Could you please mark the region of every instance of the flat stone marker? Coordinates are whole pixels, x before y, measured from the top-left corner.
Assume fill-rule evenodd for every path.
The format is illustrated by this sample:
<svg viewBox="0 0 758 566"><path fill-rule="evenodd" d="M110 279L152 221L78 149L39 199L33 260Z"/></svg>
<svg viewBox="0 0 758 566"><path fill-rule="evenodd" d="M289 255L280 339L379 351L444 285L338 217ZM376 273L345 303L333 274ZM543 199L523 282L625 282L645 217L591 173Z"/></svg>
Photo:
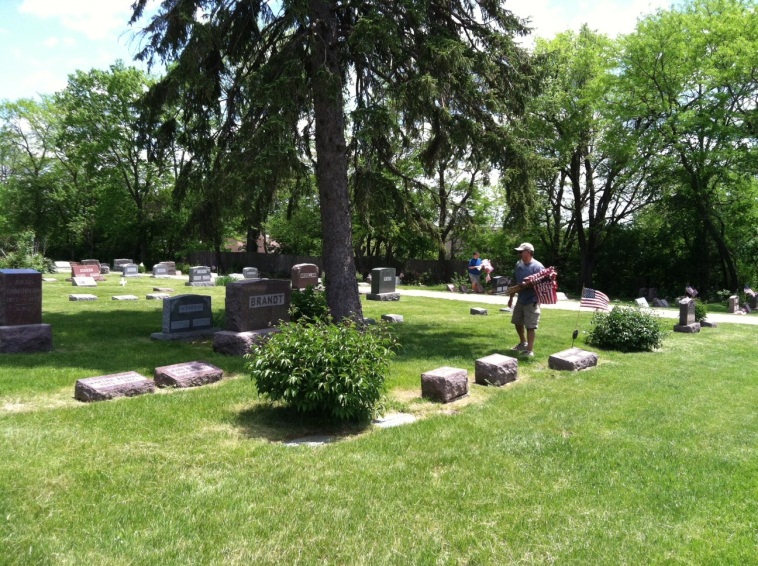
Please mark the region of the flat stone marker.
<svg viewBox="0 0 758 566"><path fill-rule="evenodd" d="M149 300L164 300L170 298L170 295L167 293L152 293L146 295L146 299Z"/></svg>
<svg viewBox="0 0 758 566"><path fill-rule="evenodd" d="M171 288L159 287L155 287L154 286L153 291L157 293L173 293L175 289Z"/></svg>
<svg viewBox="0 0 758 566"><path fill-rule="evenodd" d="M99 298L95 295L89 294L69 294L69 301L95 301Z"/></svg>
<svg viewBox="0 0 758 566"><path fill-rule="evenodd" d="M213 365L203 361L188 362L159 367L154 369L154 380L156 385L160 387L175 387L180 388L195 387L216 382L222 379L223 375L223 370Z"/></svg>
<svg viewBox="0 0 758 566"><path fill-rule="evenodd" d="M400 323L404 322L404 318L403 315L393 314L385 314L381 316L381 320L388 322L396 323Z"/></svg>
<svg viewBox="0 0 758 566"><path fill-rule="evenodd" d="M390 428L416 422L417 418L413 415L405 413L393 413L371 421L374 425L380 428Z"/></svg>
<svg viewBox="0 0 758 566"><path fill-rule="evenodd" d="M44 277L42 279L43 282L57 282L57 279L54 278Z"/></svg>
<svg viewBox="0 0 758 566"><path fill-rule="evenodd" d="M488 310L485 308L471 308L470 310L470 314L473 315L488 315Z"/></svg>
<svg viewBox="0 0 758 566"><path fill-rule="evenodd" d="M445 403L449 403L467 395L468 393L468 380L467 371L463 369L444 366L425 373L421 374L421 383L422 397Z"/></svg>
<svg viewBox="0 0 758 566"><path fill-rule="evenodd" d="M512 312L512 308L506 307L498 309L500 312L507 313Z"/></svg>
<svg viewBox="0 0 758 566"><path fill-rule="evenodd" d="M134 396L154 392L156 383L133 371L76 380L74 398L85 402L106 400L126 396Z"/></svg>
<svg viewBox="0 0 758 566"><path fill-rule="evenodd" d="M121 301L137 301L138 297L134 295L118 295L116 296L112 296L112 300Z"/></svg>
<svg viewBox="0 0 758 566"><path fill-rule="evenodd" d="M707 321L709 320L705 319L700 322L701 327L710 328L715 328L719 325L715 322Z"/></svg>
<svg viewBox="0 0 758 566"><path fill-rule="evenodd" d="M313 435L304 437L285 442L284 444L287 446L309 446L313 447L320 446L333 442L334 438L329 436L323 435Z"/></svg>
<svg viewBox="0 0 758 566"><path fill-rule="evenodd" d="M66 261L55 261L54 264L55 269L55 273L71 273L71 267L70 262Z"/></svg>
<svg viewBox="0 0 758 566"><path fill-rule="evenodd" d="M224 330L216 332L213 336L213 351L219 353L234 356L242 356L252 352L253 349L265 341L273 334L279 332L278 328L273 327L242 332Z"/></svg>
<svg viewBox="0 0 758 566"><path fill-rule="evenodd" d="M501 386L516 380L518 376L518 359L500 354L492 354L475 361L475 383L483 385L490 385Z"/></svg>
<svg viewBox="0 0 758 566"><path fill-rule="evenodd" d="M97 283L94 278L90 277L72 277L72 285L79 287L97 287Z"/></svg>
<svg viewBox="0 0 758 566"><path fill-rule="evenodd" d="M583 350L577 347L574 347L557 353L550 356L548 360L549 369L564 371L577 371L596 366L598 361L597 354Z"/></svg>

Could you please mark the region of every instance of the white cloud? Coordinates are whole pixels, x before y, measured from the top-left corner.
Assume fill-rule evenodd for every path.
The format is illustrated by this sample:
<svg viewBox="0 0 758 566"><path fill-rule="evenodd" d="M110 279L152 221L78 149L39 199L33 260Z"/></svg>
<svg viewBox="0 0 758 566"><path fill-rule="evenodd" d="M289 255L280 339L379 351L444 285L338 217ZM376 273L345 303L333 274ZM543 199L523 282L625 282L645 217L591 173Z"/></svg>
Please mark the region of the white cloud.
<svg viewBox="0 0 758 566"><path fill-rule="evenodd" d="M97 40L102 39L126 29L131 12L130 7L132 0L65 0L23 0L18 12L37 17L58 19L64 28L81 33L90 39Z"/></svg>

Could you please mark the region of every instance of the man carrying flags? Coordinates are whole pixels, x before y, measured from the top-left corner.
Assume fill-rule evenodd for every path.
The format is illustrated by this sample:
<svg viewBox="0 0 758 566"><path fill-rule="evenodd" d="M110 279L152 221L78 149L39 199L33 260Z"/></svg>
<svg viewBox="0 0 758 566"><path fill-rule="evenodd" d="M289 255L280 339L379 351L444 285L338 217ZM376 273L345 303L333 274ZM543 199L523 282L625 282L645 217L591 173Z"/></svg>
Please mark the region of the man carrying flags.
<svg viewBox="0 0 758 566"><path fill-rule="evenodd" d="M533 349L541 312L539 300L534 288L525 279L537 274L545 268L540 262L534 259L534 248L532 244L525 242L514 250L519 253L520 259L515 266L515 276L516 286L509 289L509 296L508 307L512 307L514 295L518 292L518 298L512 314L511 321L515 326L520 342L512 349L520 352L529 357L534 357Z"/></svg>

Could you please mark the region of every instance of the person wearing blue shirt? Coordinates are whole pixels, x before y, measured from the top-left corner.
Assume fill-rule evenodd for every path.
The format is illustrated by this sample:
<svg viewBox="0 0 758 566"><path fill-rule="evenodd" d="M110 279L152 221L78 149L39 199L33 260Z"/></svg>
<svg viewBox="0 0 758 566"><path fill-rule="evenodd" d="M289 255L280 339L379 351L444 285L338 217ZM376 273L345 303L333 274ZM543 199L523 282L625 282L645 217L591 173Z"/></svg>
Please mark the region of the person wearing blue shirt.
<svg viewBox="0 0 758 566"><path fill-rule="evenodd" d="M516 305L513 309L511 321L514 325L520 341L512 350L524 353L527 357L534 357L533 349L541 312L538 298L533 288L529 286L522 286L525 278L541 271L545 268L540 262L534 259L534 246L526 241L514 250L519 253L520 258L515 267L515 281L519 287ZM508 306L512 307L514 293L510 293Z"/></svg>
<svg viewBox="0 0 758 566"><path fill-rule="evenodd" d="M471 281L473 290L478 293L483 293L484 289L480 282L482 266L482 261L479 256L479 252L475 251L472 258L470 260L468 266L468 273L470 281Z"/></svg>

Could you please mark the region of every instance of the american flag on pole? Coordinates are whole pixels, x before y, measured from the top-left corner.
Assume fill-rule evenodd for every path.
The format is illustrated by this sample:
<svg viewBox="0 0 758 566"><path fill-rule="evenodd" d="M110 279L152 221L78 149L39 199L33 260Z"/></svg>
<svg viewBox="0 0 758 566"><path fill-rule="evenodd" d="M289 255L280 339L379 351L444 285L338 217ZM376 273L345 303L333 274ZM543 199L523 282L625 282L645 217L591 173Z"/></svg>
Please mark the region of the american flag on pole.
<svg viewBox="0 0 758 566"><path fill-rule="evenodd" d="M590 288L583 288L582 295L580 302L580 307L585 307L604 310L610 310L609 305L609 300L608 296L601 292Z"/></svg>
<svg viewBox="0 0 758 566"><path fill-rule="evenodd" d="M523 285L532 286L537 296L539 304L557 304L557 273L553 267L549 267L523 279Z"/></svg>

